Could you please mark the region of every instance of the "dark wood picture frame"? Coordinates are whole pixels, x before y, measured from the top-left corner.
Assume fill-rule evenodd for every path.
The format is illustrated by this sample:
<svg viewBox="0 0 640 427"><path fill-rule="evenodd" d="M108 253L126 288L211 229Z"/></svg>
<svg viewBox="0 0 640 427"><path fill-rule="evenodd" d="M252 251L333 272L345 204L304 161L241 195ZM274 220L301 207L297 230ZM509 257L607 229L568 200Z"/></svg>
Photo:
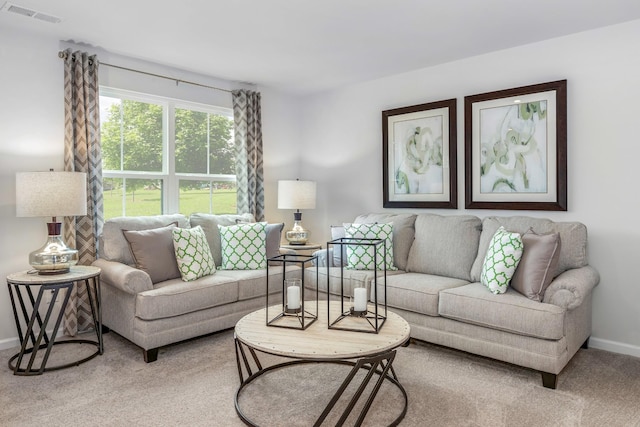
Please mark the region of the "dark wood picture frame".
<svg viewBox="0 0 640 427"><path fill-rule="evenodd" d="M457 209L457 102L455 98L440 101L382 111L383 167L383 208L436 208Z"/></svg>
<svg viewBox="0 0 640 427"><path fill-rule="evenodd" d="M550 82L474 95L465 97L465 208L470 209L539 210L567 211L567 80Z"/></svg>

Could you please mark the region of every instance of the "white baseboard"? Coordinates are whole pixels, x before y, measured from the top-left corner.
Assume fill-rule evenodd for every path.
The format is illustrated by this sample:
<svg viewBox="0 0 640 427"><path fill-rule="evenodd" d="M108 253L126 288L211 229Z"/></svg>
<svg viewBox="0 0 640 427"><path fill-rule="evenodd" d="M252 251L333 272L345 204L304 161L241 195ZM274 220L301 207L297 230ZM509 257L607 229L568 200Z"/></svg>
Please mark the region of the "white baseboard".
<svg viewBox="0 0 640 427"><path fill-rule="evenodd" d="M20 349L20 342L18 337L9 338L0 340L0 351L3 350L10 349L15 347L18 353ZM64 335L64 331L63 327L60 327L56 336L57 338ZM53 329L47 331L48 336L50 337L53 331ZM28 344L31 346L31 343Z"/></svg>
<svg viewBox="0 0 640 427"><path fill-rule="evenodd" d="M616 353L640 357L640 346L636 346L632 345L608 340L596 338L589 338L589 347Z"/></svg>
<svg viewBox="0 0 640 427"><path fill-rule="evenodd" d="M17 347L21 344L20 343L17 336L13 338L9 338L1 340L0 341L0 350L4 350L9 349L16 347Z"/></svg>

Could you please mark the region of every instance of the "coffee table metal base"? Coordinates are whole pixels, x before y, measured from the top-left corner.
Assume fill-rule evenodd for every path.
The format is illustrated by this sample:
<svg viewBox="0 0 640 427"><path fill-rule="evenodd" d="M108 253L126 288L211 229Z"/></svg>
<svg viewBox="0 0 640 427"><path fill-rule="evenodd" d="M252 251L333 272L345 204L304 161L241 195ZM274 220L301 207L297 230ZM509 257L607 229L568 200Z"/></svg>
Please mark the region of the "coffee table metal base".
<svg viewBox="0 0 640 427"><path fill-rule="evenodd" d="M351 370L316 421L313 426L321 426L361 369L367 371L342 413L336 426L344 425L357 403L364 393L373 378L377 378L354 425L359 427L363 422L377 394L385 380L397 387L402 395L403 405L399 415L389 426L397 426L405 416L407 411L408 401L407 393L399 381L393 368L393 362L396 354L396 350L387 351L378 355L363 357L355 361L349 360L323 359L296 359L266 367L262 366L255 349L241 342L234 335L237 366L240 382L240 386L235 395L235 407L237 413L244 423L250 426L259 426L244 414L239 404L240 395L252 382L263 375L275 370L303 364L316 363L329 363L353 366Z"/></svg>

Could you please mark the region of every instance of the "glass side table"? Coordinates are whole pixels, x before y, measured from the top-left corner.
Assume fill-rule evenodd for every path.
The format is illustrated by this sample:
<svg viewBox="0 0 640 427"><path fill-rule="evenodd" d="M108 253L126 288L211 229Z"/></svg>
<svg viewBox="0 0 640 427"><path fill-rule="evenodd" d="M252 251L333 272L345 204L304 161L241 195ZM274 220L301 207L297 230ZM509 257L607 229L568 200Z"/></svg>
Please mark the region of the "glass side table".
<svg viewBox="0 0 640 427"><path fill-rule="evenodd" d="M45 372L79 365L104 352L103 344L100 287L100 269L92 266L76 266L72 267L70 272L56 275L44 275L32 274L27 271L7 275L7 282L20 343L20 351L9 359L8 365L15 375L39 375ZM79 287L84 282L89 299L96 336L96 340L74 339L55 341L56 335L61 325L65 310L70 297L72 288L77 281ZM91 344L96 346L96 351L83 359L51 367L46 366L53 347L60 344ZM58 315L53 317L54 307L58 298L62 298ZM47 329L51 321L55 322L49 337ZM46 350L41 358L36 357L40 350ZM47 293L52 293L49 301Z"/></svg>

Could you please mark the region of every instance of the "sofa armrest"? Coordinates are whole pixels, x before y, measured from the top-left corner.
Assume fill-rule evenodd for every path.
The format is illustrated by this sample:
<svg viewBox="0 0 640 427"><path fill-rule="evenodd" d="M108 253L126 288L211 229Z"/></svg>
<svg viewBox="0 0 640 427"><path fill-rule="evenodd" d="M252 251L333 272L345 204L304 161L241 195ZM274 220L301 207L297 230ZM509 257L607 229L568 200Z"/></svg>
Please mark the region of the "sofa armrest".
<svg viewBox="0 0 640 427"><path fill-rule="evenodd" d="M314 252L313 251L313 255L317 257L317 265L320 267L328 267L326 266L333 267L333 248L328 249L321 249Z"/></svg>
<svg viewBox="0 0 640 427"><path fill-rule="evenodd" d="M600 277L598 272L592 266L587 266L579 268L573 269L565 271L554 279L546 290L544 295L543 302L553 304L564 308L568 310L572 310L580 306L583 302L586 296L590 294L595 286L599 283Z"/></svg>
<svg viewBox="0 0 640 427"><path fill-rule="evenodd" d="M120 289L125 292L131 294L136 294L153 288L152 282L149 275L143 271L125 264L118 262L99 259L93 262L94 266L98 267L102 270L100 278L101 282Z"/></svg>

